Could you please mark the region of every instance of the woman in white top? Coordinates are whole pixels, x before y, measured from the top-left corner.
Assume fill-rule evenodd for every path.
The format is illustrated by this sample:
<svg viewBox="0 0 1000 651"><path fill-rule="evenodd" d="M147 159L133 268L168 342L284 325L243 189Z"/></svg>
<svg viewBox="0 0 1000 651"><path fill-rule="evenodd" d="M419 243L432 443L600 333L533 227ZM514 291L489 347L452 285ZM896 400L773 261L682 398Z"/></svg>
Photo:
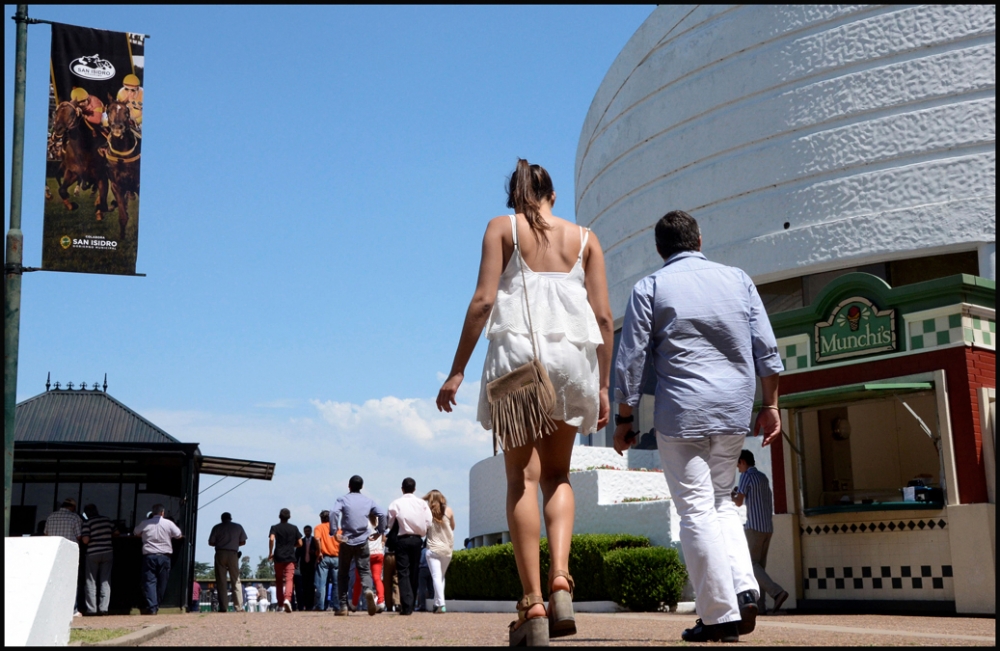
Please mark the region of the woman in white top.
<svg viewBox="0 0 1000 651"><path fill-rule="evenodd" d="M452 557L454 542L454 533L455 523L453 511L448 505L445 497L439 490L432 490L424 496L424 500L428 502L432 516L431 524L427 531L426 538L426 560L432 579L434 591L434 613L446 613L444 593L445 589L445 576Z"/></svg>
<svg viewBox="0 0 1000 651"><path fill-rule="evenodd" d="M511 627L510 643L546 644L549 633L556 636L576 633L570 596L574 585L567 569L574 516L574 498L568 477L572 449L577 433L589 434L606 425L610 413L608 391L613 339L613 318L609 305L603 255L598 239L586 229L552 215L556 196L550 177L542 167L520 159L508 185L508 205L518 214L491 219L485 232L477 287L468 309L452 369L437 398L438 409L450 412L468 361L484 326L490 342L482 379L479 418L486 429L493 428L485 393L487 383L532 360L532 348L524 302L525 287L539 357L555 387L556 403L551 417L558 423L555 431L547 436L532 435L528 444L504 449L507 484L507 519L525 597L518 604L519 618ZM549 611L542 604L539 562L540 525L537 492L541 487L551 556ZM549 614L551 624L543 631L543 621L533 621Z"/></svg>

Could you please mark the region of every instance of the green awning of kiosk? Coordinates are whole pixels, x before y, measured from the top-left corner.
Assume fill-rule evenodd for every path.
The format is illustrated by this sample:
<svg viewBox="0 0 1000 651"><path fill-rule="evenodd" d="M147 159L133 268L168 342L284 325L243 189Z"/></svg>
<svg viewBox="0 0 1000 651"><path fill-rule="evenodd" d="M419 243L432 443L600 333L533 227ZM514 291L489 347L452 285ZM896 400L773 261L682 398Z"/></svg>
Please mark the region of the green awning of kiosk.
<svg viewBox="0 0 1000 651"><path fill-rule="evenodd" d="M821 406L837 403L843 403L924 391L933 390L933 384L929 382L897 382L895 383L866 383L854 384L789 394L780 396L778 404L781 409L795 409ZM758 400L754 406L757 411L761 404Z"/></svg>

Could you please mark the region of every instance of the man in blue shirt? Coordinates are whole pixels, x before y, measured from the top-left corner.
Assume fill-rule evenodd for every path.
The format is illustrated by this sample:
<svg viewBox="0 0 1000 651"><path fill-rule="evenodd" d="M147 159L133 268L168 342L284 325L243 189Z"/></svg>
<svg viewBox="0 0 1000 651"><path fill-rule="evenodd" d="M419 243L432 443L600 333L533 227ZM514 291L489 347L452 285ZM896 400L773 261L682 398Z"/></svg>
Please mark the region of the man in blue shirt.
<svg viewBox="0 0 1000 651"><path fill-rule="evenodd" d="M743 450L736 465L741 476L737 487L732 494L737 508L746 504L747 510L747 520L745 524L745 533L755 577L761 589L758 605L761 614L765 612L765 593L771 595L774 600L773 613L778 611L789 595L782 587L770 578L765 569L769 544L773 531L772 517L773 503L772 494L767 476L756 469L754 454L748 450Z"/></svg>
<svg viewBox="0 0 1000 651"><path fill-rule="evenodd" d="M778 407L778 373L783 369L769 320L753 282L742 270L710 262L701 253L701 235L696 221L684 211L671 211L655 226L656 249L665 262L662 268L639 281L633 289L624 319L615 370L615 399L620 405L613 445L620 454L636 441L627 439L641 395L647 359L651 355L656 378L654 421L658 448L671 495L679 515L681 545L696 597L697 624L682 634L684 641L736 641L754 629L759 592L739 514L730 494L738 457L750 428L756 380L760 376L764 402L753 428L754 434L763 431L767 446L781 434Z"/></svg>
<svg viewBox="0 0 1000 651"><path fill-rule="evenodd" d="M369 536L369 517L377 518L376 532L380 536L385 533L386 513L374 501L360 492L363 486L363 479L355 474L349 481L349 493L339 498L330 513L331 530L341 529L341 534L337 536L340 543L337 587L338 591L339 609L335 614L345 616L349 614L348 603L348 589L353 585L349 580L349 570L353 560L361 577L362 586L369 615L375 615L378 611L370 565ZM339 522L339 526L333 525Z"/></svg>

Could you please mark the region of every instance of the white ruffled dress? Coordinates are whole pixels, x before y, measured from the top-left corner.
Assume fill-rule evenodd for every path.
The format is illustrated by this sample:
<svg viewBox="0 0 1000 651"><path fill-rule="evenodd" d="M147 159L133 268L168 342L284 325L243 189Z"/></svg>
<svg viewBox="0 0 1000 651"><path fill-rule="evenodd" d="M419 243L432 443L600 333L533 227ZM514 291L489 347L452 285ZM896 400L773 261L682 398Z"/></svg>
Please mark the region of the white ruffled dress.
<svg viewBox="0 0 1000 651"><path fill-rule="evenodd" d="M581 434L595 432L599 411L599 388L600 384L597 347L604 342L595 315L588 300L582 258L590 230L581 228L581 249L574 267L568 272L534 272L522 260L517 243L516 217L511 217L515 249L500 279L497 297L485 329L489 345L484 365L477 418L486 430L493 429L486 389L488 383L530 361L532 353L524 295L524 283L527 283L531 314L539 356L554 386L556 398L552 418L579 428ZM520 273L523 265L524 282Z"/></svg>

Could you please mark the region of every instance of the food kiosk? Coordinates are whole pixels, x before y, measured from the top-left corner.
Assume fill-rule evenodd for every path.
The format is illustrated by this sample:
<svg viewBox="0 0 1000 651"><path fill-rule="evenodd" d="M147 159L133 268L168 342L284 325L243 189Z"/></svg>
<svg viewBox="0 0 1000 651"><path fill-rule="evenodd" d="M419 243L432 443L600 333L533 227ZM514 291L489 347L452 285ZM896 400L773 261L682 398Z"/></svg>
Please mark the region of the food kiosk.
<svg viewBox="0 0 1000 651"><path fill-rule="evenodd" d="M780 386L783 431L782 444L772 446L775 527L768 570L792 594L787 606L802 611L917 611L995 614L995 281L964 274L893 288L872 274L850 273L830 282L810 306L769 316L785 366Z"/></svg>

